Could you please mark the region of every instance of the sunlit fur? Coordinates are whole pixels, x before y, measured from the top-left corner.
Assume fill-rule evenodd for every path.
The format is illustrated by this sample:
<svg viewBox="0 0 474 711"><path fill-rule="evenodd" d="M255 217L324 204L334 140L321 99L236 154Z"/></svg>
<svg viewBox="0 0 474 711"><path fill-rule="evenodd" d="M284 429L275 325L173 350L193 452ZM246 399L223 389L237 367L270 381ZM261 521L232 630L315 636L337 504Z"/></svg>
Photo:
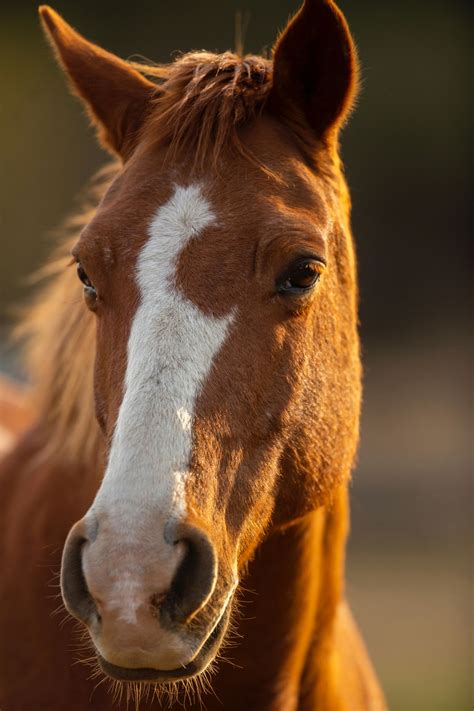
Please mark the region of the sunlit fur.
<svg viewBox="0 0 474 711"><path fill-rule="evenodd" d="M344 554L348 525L348 485L358 440L360 383L355 256L350 229L350 201L338 154L338 134L352 106L357 84L357 59L346 21L331 0L308 0L277 41L272 60L233 54L191 53L164 67L136 67L87 42L50 9L41 9L44 24L74 91L85 104L103 145L119 159L97 179L90 205L63 230L59 252L44 272L47 283L20 327L32 382L31 413L34 424L0 462L0 555L4 567L0 581L0 705L9 711L43 707L51 711L105 711L116 708L204 707L210 711L383 711L383 698L363 644L344 597ZM88 511L99 486L121 400L127 339L137 300L133 273L149 219L169 198L178 183L190 185L191 179L205 183L224 230L191 246L176 270L179 289L202 311L220 318L234 308L235 326L202 390L197 407L191 464L197 474L188 488L189 504L212 533L219 560L218 594L226 593L232 565L244 580L233 601L230 631L219 651L231 664L213 662L203 675L187 683L151 685L111 683L98 670L89 635L82 626L75 638L55 594L61 550L71 525ZM92 260L101 277L108 277L107 256L120 247L122 278L112 286L121 299L121 320L109 319L110 332L96 332L96 316L85 308L70 252L78 242L91 254L101 246L101 260ZM309 243L323 252L328 266L312 299L292 306L273 293L278 270L286 265L284 256ZM267 282L273 298L252 302L244 263L262 246L266 258L256 290ZM204 611L204 627L212 615L217 596ZM125 230L124 208L138 231ZM272 329L256 317L262 312L272 319ZM94 416L95 408L106 434L104 439ZM245 446L235 446L232 427ZM198 278L219 273L215 282ZM226 477L216 479L223 461Z"/></svg>

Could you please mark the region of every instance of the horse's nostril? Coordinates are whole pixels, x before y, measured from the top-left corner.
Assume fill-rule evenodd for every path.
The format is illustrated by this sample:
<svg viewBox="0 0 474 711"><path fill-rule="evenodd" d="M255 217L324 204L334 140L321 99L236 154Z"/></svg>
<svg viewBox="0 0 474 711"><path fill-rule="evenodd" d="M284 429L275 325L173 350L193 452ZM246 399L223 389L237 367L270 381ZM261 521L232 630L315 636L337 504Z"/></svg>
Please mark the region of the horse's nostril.
<svg viewBox="0 0 474 711"><path fill-rule="evenodd" d="M186 552L176 573L169 591L163 599L152 601L152 605L159 608L161 619L165 622L177 624L187 622L203 607L209 599L214 589L217 576L217 565L215 551L207 535L201 530L189 524L180 524L173 532L173 544L180 543L186 545Z"/></svg>
<svg viewBox="0 0 474 711"><path fill-rule="evenodd" d="M88 589L82 566L82 552L84 544L88 541L83 532L83 524L81 520L70 531L64 548L61 567L61 592L66 607L70 614L86 624L90 624L93 619L100 620L95 603Z"/></svg>
<svg viewBox="0 0 474 711"><path fill-rule="evenodd" d="M96 528L83 519L72 527L64 548L61 571L61 591L66 608L74 617L87 625L91 633L102 633L119 619L137 625L137 614L142 615L148 606L148 613L165 626L185 624L207 603L214 589L217 575L217 567L215 551L206 533L191 524L180 524L168 529L167 548L180 545L183 550L172 550L168 566L150 565L149 577L134 579L131 587L126 568L117 567L117 579L126 576L124 585L114 588L102 556L97 554L97 541L91 546L91 536L100 537ZM161 588L164 592L150 596L150 590ZM181 561L176 568L177 559Z"/></svg>

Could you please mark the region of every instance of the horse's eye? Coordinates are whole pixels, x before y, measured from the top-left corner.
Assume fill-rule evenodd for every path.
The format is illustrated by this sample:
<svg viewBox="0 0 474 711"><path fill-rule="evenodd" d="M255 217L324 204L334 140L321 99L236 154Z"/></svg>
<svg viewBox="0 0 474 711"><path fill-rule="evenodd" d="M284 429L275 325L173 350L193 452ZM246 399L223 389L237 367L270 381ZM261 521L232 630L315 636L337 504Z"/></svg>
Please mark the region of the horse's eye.
<svg viewBox="0 0 474 711"><path fill-rule="evenodd" d="M94 308L97 298L97 293L95 288L86 273L84 269L80 263L78 263L77 268L77 274L80 280L84 286L84 295L86 303L89 308Z"/></svg>
<svg viewBox="0 0 474 711"><path fill-rule="evenodd" d="M78 263L77 266L77 274L80 280L86 288L93 288L93 286L86 273L84 269L80 263Z"/></svg>
<svg viewBox="0 0 474 711"><path fill-rule="evenodd" d="M279 293L300 294L304 294L313 288L318 281L324 266L320 261L308 258L299 260L292 265L280 278L277 283L277 290Z"/></svg>

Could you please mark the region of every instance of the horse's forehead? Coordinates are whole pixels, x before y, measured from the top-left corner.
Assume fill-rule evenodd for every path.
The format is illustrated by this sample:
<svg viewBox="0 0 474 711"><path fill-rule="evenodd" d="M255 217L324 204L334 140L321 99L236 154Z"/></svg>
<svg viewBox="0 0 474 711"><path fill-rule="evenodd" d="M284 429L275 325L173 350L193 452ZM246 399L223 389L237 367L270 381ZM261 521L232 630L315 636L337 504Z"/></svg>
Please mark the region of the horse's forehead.
<svg viewBox="0 0 474 711"><path fill-rule="evenodd" d="M226 262L254 249L256 242L272 238L279 233L284 236L296 233L312 235L317 229L321 235L332 218L325 197L324 185L301 162L291 159L285 162L279 175L269 175L256 166L249 165L248 161L237 160L217 175L189 179L185 171L173 168L163 171L157 156L145 155L116 177L83 237L93 249L99 250L108 262L114 252L120 262L135 260L149 238L151 226L162 208L171 220L172 209L183 209L188 214L182 216L183 220L196 218L204 203L214 216L207 229L200 230L199 250L218 254L215 250L232 248L227 254ZM159 243L160 236L155 225L155 238ZM177 202L176 194L181 195L182 203Z"/></svg>

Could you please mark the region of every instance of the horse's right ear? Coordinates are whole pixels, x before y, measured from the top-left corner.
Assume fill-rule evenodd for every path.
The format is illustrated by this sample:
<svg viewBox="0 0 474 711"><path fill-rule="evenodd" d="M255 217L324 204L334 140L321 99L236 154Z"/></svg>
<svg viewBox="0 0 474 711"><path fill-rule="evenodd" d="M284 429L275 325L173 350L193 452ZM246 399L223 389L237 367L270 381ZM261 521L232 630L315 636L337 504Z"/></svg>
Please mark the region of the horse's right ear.
<svg viewBox="0 0 474 711"><path fill-rule="evenodd" d="M270 109L293 128L298 134L310 132L320 138L328 138L335 136L348 114L355 99L358 69L356 51L349 29L343 15L332 0L306 0L280 36L274 48L273 84L269 100Z"/></svg>
<svg viewBox="0 0 474 711"><path fill-rule="evenodd" d="M156 85L146 79L126 62L85 39L70 26L53 10L47 6L40 6L39 13L46 33L57 55L59 61L69 78L73 91L81 98L98 130L100 142L108 149L126 159L130 154L135 146L139 131L150 109L151 101L157 90Z"/></svg>

